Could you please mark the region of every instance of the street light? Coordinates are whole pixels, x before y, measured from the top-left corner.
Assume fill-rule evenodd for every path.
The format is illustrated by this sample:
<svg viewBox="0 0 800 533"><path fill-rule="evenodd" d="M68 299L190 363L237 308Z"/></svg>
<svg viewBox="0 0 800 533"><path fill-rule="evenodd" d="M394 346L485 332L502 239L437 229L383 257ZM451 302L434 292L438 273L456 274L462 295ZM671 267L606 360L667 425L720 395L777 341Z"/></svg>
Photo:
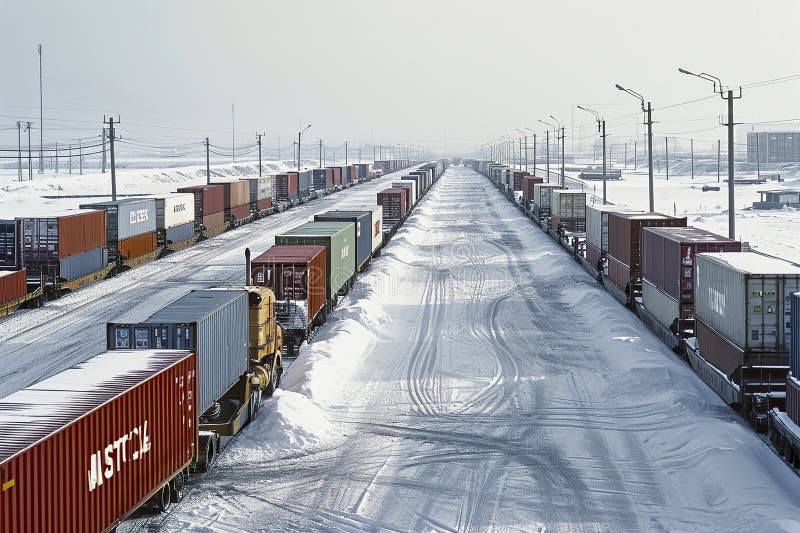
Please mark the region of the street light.
<svg viewBox="0 0 800 533"><path fill-rule="evenodd" d="M549 129L546 129L546 168L547 182L550 183L550 167L549 150L550 146L549 143ZM556 131L556 126L548 122L539 119L538 121L543 124L552 128Z"/></svg>
<svg viewBox="0 0 800 533"><path fill-rule="evenodd" d="M742 97L741 85L738 89L738 97L732 89L724 90L721 80L717 77L707 73L696 74L679 67L678 71L683 74L689 75L712 82L714 92L720 95L723 100L727 100L728 122L725 124L728 128L728 191L729 207L728 211L729 231L729 239L735 239L735 209L734 192L735 188L734 171L734 122L733 101Z"/></svg>
<svg viewBox="0 0 800 533"><path fill-rule="evenodd" d="M536 134L535 130L530 128L526 127L524 129L528 130L528 131L532 132L533 136L533 175L536 175L537 150ZM526 161L527 159L527 151L526 153ZM526 142L527 145L527 139Z"/></svg>
<svg viewBox="0 0 800 533"><path fill-rule="evenodd" d="M599 113L594 110L578 105L577 108L593 114L597 122L598 130L601 134L602 141L603 161L603 204L607 204L606 185L607 178L606 163L606 141L605 120L600 118Z"/></svg>
<svg viewBox="0 0 800 533"><path fill-rule="evenodd" d="M516 131L520 132L523 136L524 142L524 148L525 152L524 159L524 165L525 171L527 174L528 168L528 161L527 157L528 153L527 142L527 134L522 130L516 127ZM522 150L522 141L520 144L520 153Z"/></svg>
<svg viewBox="0 0 800 533"><path fill-rule="evenodd" d="M640 100L642 111L646 113L646 124L648 128L648 166L649 188L649 211L654 213L654 196L653 173L652 150L652 142L653 138L652 131L652 111L651 102L648 101L645 108L645 100L642 95L634 91L625 88L618 84L614 86L619 90L630 94Z"/></svg>
<svg viewBox="0 0 800 533"><path fill-rule="evenodd" d="M297 144L298 148L297 159L297 167L298 173L300 170L301 159L300 154L301 154L300 150L301 136L305 131L311 127L311 123L304 128L298 132L298 140Z"/></svg>
<svg viewBox="0 0 800 533"><path fill-rule="evenodd" d="M565 185L565 166L564 162L565 154L565 133L563 125L553 116L551 114L550 116L558 125L561 131L561 186L564 187Z"/></svg>

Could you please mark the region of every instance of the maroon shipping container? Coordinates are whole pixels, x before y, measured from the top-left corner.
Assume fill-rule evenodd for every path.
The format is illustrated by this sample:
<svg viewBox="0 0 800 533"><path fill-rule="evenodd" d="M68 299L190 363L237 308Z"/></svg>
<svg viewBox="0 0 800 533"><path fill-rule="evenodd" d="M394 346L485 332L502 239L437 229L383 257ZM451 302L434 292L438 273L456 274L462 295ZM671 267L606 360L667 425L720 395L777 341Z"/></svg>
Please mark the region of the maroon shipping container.
<svg viewBox="0 0 800 533"><path fill-rule="evenodd" d="M276 200L281 201L286 201L298 198L298 183L299 185L298 175L295 171L291 173L277 174L274 177L274 185L273 189Z"/></svg>
<svg viewBox="0 0 800 533"><path fill-rule="evenodd" d="M694 301L694 278L695 274L694 261L696 254L706 252L741 252L741 242L695 227L675 228L657 228L647 227L642 230L642 276L677 301L689 303Z"/></svg>
<svg viewBox="0 0 800 533"><path fill-rule="evenodd" d="M227 215L232 208L250 204L250 186L248 181L237 180L237 181L212 183L212 185L219 185L223 187L224 191L223 205Z"/></svg>
<svg viewBox="0 0 800 533"><path fill-rule="evenodd" d="M272 208L273 204L271 198L265 198L267 199L263 199L257 200L256 205L257 205L257 209L262 210L266 210Z"/></svg>
<svg viewBox="0 0 800 533"><path fill-rule="evenodd" d="M351 183L355 183L357 181L358 177L358 166L354 164L350 166L350 179Z"/></svg>
<svg viewBox="0 0 800 533"><path fill-rule="evenodd" d="M586 259L589 264L594 268L599 270L600 266L600 261L602 257L601 251L596 247L590 243L586 242Z"/></svg>
<svg viewBox="0 0 800 533"><path fill-rule="evenodd" d="M0 306L22 297L27 293L27 273L26 269L14 271L0 271Z"/></svg>
<svg viewBox="0 0 800 533"><path fill-rule="evenodd" d="M382 206L383 220L384 229L390 228L398 223L405 216L407 209L406 199L410 191L406 188L401 189L397 188L389 188L377 193L377 204Z"/></svg>
<svg viewBox="0 0 800 533"><path fill-rule="evenodd" d="M342 168L340 167L327 167L332 169L333 173L333 184L341 187L342 185Z"/></svg>
<svg viewBox="0 0 800 533"><path fill-rule="evenodd" d="M251 214L250 209L250 204L248 204L232 207L230 208L229 213L230 217L236 220L243 220L249 218Z"/></svg>
<svg viewBox="0 0 800 533"><path fill-rule="evenodd" d="M526 207L529 207L529 202L533 201L534 197L534 185L544 183L544 179L540 177L532 176L522 176L522 186L523 198L526 203Z"/></svg>
<svg viewBox="0 0 800 533"><path fill-rule="evenodd" d="M800 384L792 377L787 378L786 396L785 409L789 417L795 424L800 425Z"/></svg>
<svg viewBox="0 0 800 533"><path fill-rule="evenodd" d="M219 185L199 185L197 186L184 187L177 189L177 192L188 193L193 193L195 197L195 222L199 224L203 224L208 228L218 227L205 224L204 217L224 212L224 188Z"/></svg>
<svg viewBox="0 0 800 533"><path fill-rule="evenodd" d="M334 174L334 170L332 167L328 167L325 169L326 173L326 190L328 190L332 189L335 183Z"/></svg>
<svg viewBox="0 0 800 533"><path fill-rule="evenodd" d="M326 250L325 246L305 245L275 245L251 261L253 284L266 287L273 291L277 300L308 301L307 323L304 327L309 327L326 302Z"/></svg>
<svg viewBox="0 0 800 533"><path fill-rule="evenodd" d="M658 213L632 213L608 212L608 242L609 276L620 289L627 290L629 283L635 292L641 289L641 251L642 227L686 227L686 217L678 218ZM622 274L623 270L615 267L614 271L623 275L616 279L612 272L612 260L625 266L628 274Z"/></svg>
<svg viewBox="0 0 800 533"><path fill-rule="evenodd" d="M513 189L516 191L523 191L523 177L529 175L527 171L513 171Z"/></svg>
<svg viewBox="0 0 800 533"><path fill-rule="evenodd" d="M106 352L0 400L0 484L0 532L47 532L82 533L106 531L147 500L174 476L190 464L197 448L196 379L196 358L191 352L138 350Z"/></svg>

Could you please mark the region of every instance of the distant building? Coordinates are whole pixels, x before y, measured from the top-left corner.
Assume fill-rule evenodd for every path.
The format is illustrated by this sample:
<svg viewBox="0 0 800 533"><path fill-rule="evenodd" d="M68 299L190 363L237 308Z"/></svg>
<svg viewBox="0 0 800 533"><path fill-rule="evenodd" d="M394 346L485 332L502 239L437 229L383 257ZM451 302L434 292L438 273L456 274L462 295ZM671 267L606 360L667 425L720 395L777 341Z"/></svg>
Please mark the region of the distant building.
<svg viewBox="0 0 800 533"><path fill-rule="evenodd" d="M758 154L758 160L762 163L800 162L800 131L787 131L783 132L747 132L747 163L756 163Z"/></svg>
<svg viewBox="0 0 800 533"><path fill-rule="evenodd" d="M786 207L800 208L800 190L790 189L780 189L776 190L767 190L757 191L761 196L761 201L753 203L753 209L779 209Z"/></svg>

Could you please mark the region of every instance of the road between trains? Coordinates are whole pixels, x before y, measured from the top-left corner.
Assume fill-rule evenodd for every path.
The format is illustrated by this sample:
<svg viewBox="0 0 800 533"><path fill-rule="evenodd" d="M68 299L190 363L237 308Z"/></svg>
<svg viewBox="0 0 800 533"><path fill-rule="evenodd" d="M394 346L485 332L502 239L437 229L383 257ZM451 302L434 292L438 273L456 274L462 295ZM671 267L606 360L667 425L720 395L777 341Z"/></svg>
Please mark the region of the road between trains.
<svg viewBox="0 0 800 533"><path fill-rule="evenodd" d="M244 248L249 247L255 256L273 245L275 235L313 218L314 214L327 210L376 203L376 193L403 174L394 172L384 177L311 202L241 227L110 279L85 288L38 309L22 310L0 322L0 398L105 351L105 323L110 322L137 322L145 319L155 311L193 289L223 284L240 284L244 282Z"/></svg>
<svg viewBox="0 0 800 533"><path fill-rule="evenodd" d="M483 178L470 170L453 166L439 182L353 290L389 315L337 400L322 402L336 436L310 450L268 460L225 461L205 477L166 522L166 530L242 531L271 530L537 531L673 531L789 530L800 525L800 480L680 361ZM354 354L345 348L330 356L345 361ZM271 435L257 435L268 444Z"/></svg>

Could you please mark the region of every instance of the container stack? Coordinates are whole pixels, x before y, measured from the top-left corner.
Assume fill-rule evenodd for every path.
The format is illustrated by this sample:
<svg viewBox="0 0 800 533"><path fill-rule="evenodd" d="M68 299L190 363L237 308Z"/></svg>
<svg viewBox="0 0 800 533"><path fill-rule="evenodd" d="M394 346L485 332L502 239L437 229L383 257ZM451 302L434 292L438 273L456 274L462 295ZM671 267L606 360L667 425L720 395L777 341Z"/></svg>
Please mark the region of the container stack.
<svg viewBox="0 0 800 533"><path fill-rule="evenodd" d="M608 215L610 212L629 213L642 213L638 211L626 207L607 204L602 206L602 205L587 206L586 215L586 257L588 262L600 272L602 266L602 273L606 275L608 274L607 264L603 261L608 251Z"/></svg>
<svg viewBox="0 0 800 533"><path fill-rule="evenodd" d="M608 212L608 277L616 286L630 297L641 294L641 249L642 229L646 227L686 227L686 217L678 218L658 213L628 213Z"/></svg>
<svg viewBox="0 0 800 533"><path fill-rule="evenodd" d="M418 199L417 192L416 182L408 180L400 180L402 181L392 182L391 186L394 188L407 190L406 205L408 206L407 211L410 211L410 208L416 205Z"/></svg>
<svg viewBox="0 0 800 533"><path fill-rule="evenodd" d="M384 231L390 230L400 223L405 217L407 210L407 193L405 189L389 188L377 193L377 204L382 206L383 220L383 225Z"/></svg>
<svg viewBox="0 0 800 533"><path fill-rule="evenodd" d="M169 244L183 242L193 238L195 234L194 194L189 193L177 193L155 198L156 208L156 226L158 234L158 244L162 246Z"/></svg>
<svg viewBox="0 0 800 533"><path fill-rule="evenodd" d="M274 177L274 188L276 201L285 202L289 202L293 200L297 200L299 196L298 191L298 177L297 173L285 173L283 174L276 174Z"/></svg>
<svg viewBox="0 0 800 533"><path fill-rule="evenodd" d="M525 209L531 210L534 197L534 185L544 183L544 178L528 175L522 177L522 189L524 205Z"/></svg>
<svg viewBox="0 0 800 533"><path fill-rule="evenodd" d="M529 174L525 171L513 171L513 191L523 191L523 178Z"/></svg>
<svg viewBox="0 0 800 533"><path fill-rule="evenodd" d="M789 365L789 351L791 343L791 296L800 290L800 267L779 259L760 255L754 252L727 252L723 253L702 253L696 256L695 301L695 332L702 357L730 379L741 386L755 381L762 384L777 380L783 385Z"/></svg>
<svg viewBox="0 0 800 533"><path fill-rule="evenodd" d="M360 180L365 180L369 178L370 174L370 163L359 163L354 165L357 170L357 178Z"/></svg>
<svg viewBox="0 0 800 533"><path fill-rule="evenodd" d="M238 225L247 220L251 217L251 207L250 184L246 181L239 180L237 181L213 183L211 185L220 185L223 189L223 210L226 222L230 225Z"/></svg>
<svg viewBox="0 0 800 533"><path fill-rule="evenodd" d="M551 213L550 222L552 230L557 230L562 229L574 233L582 233L586 231L586 192L578 191L567 189L553 189L551 192L550 207Z"/></svg>
<svg viewBox="0 0 800 533"><path fill-rule="evenodd" d="M18 256L19 266L26 269L29 280L38 284L41 278L50 286L78 279L108 267L107 230L106 212L96 210L69 210L42 217L26 217L17 219L19 234Z"/></svg>
<svg viewBox="0 0 800 533"><path fill-rule="evenodd" d="M315 215L314 221L319 222L350 222L354 225L355 235L355 246L356 270L360 272L367 266L371 257L372 249L372 212L364 210L359 211L355 210L334 210Z"/></svg>
<svg viewBox="0 0 800 533"><path fill-rule="evenodd" d="M106 214L106 221L108 256L111 262L121 262L141 257L155 252L157 248L156 218L156 203L154 199L126 199L124 200L101 202L81 205L81 209L93 209L104 210Z"/></svg>
<svg viewBox="0 0 800 533"><path fill-rule="evenodd" d="M241 180L248 183L250 191L250 211L253 216L264 216L273 206L272 200L273 194L273 176L265 176L261 177L245 178Z"/></svg>
<svg viewBox="0 0 800 533"><path fill-rule="evenodd" d="M550 204L551 198L551 191L554 189L564 189L566 188L555 183L540 183L538 184L534 184L534 190L533 209L535 217L540 220L543 220L550 216L551 212L551 208Z"/></svg>
<svg viewBox="0 0 800 533"><path fill-rule="evenodd" d="M195 224L201 231L208 230L216 230L226 225L224 210L224 190L222 186L218 185L199 185L197 186L184 187L176 190L180 193L192 193L194 196L194 206Z"/></svg>
<svg viewBox="0 0 800 533"><path fill-rule="evenodd" d="M694 301L695 259L698 253L719 252L741 252L740 242L695 227L677 228L657 228L647 227L642 230L642 289L643 305L656 319L661 325L682 337L694 337Z"/></svg>
<svg viewBox="0 0 800 533"><path fill-rule="evenodd" d="M330 185L327 179L327 169L321 168L316 169L312 169L312 186L314 190L320 192L325 193L329 191L332 187L332 172L331 175Z"/></svg>
<svg viewBox="0 0 800 533"><path fill-rule="evenodd" d="M27 274L25 270L4 271L0 269L0 306L21 298L27 294Z"/></svg>

